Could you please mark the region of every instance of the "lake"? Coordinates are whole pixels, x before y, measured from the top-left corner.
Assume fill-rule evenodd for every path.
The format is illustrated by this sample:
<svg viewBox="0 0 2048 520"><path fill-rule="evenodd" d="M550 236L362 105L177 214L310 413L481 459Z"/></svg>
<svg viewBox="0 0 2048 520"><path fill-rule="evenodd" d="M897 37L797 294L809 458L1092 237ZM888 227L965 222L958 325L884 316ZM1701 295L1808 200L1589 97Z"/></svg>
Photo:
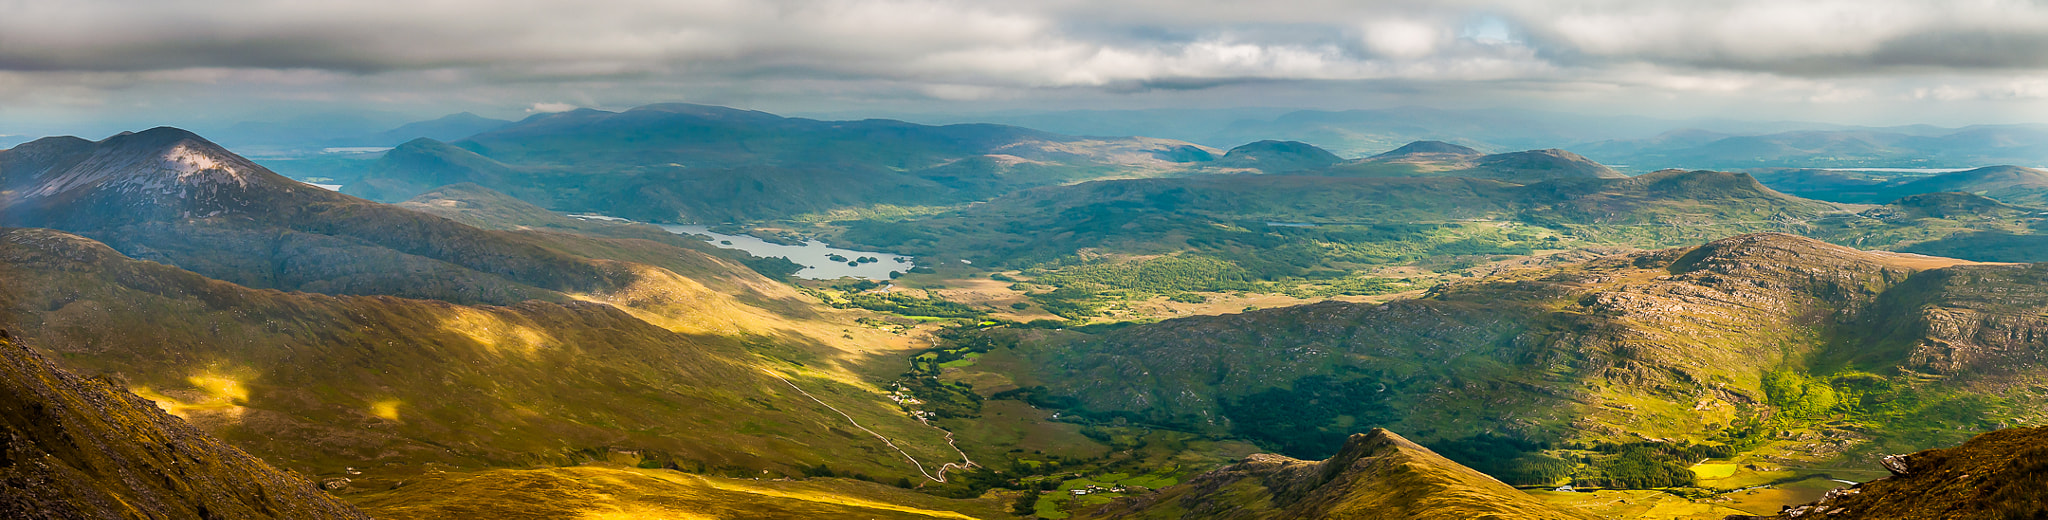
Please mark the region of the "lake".
<svg viewBox="0 0 2048 520"><path fill-rule="evenodd" d="M729 235L712 232L704 225L658 225L663 229L678 234L711 236L710 244L721 248L742 250L758 257L784 257L805 267L794 276L809 279L831 279L851 277L875 280L888 280L891 271L904 272L915 266L910 258L883 252L860 251L830 247L821 242L809 241L800 246L770 243L749 235ZM878 260L853 266L847 263L863 256ZM847 260L841 261L831 260L833 254Z"/></svg>

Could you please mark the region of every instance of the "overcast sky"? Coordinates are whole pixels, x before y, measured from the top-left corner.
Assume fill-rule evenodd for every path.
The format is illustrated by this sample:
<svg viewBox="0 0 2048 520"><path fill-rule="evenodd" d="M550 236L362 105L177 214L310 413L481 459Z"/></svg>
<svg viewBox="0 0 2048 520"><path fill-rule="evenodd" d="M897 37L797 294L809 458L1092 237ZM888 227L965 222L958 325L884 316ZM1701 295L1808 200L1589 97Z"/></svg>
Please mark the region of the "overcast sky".
<svg viewBox="0 0 2048 520"><path fill-rule="evenodd" d="M1557 0L1309 1L859 0L349 0L0 0L0 134L113 125L284 118L297 114L363 111L386 117L430 116L465 110L505 118L572 107L620 108L661 101L701 102L775 111L973 112L982 110L1274 106L1337 109L1415 105L1451 108L1513 106L1659 116L1813 120L1864 124L2018 122L2048 117L2048 4L2025 1Z"/></svg>

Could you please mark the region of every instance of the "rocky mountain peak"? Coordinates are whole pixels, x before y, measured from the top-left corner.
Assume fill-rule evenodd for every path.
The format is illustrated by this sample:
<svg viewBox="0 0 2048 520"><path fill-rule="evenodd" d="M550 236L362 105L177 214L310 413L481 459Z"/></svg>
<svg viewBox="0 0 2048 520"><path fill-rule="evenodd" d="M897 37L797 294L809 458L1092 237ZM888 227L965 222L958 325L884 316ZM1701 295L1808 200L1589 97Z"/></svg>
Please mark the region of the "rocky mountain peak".
<svg viewBox="0 0 2048 520"><path fill-rule="evenodd" d="M92 145L89 154L73 162L54 157L40 165L23 165L34 171L24 172L38 180L20 193L22 198L58 197L77 190L94 188L186 198L194 192L228 186L246 190L254 183L284 180L262 167L188 131L170 127L159 127L138 133L117 135Z"/></svg>

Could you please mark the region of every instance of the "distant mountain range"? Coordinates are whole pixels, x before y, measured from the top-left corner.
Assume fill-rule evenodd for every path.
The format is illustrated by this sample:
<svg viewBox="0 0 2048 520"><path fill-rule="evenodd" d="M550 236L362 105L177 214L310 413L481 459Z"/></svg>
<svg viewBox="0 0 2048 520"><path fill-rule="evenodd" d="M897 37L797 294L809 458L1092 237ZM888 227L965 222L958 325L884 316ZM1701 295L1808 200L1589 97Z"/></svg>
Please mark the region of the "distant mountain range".
<svg viewBox="0 0 2048 520"><path fill-rule="evenodd" d="M1869 167L1906 168L1956 168L2001 164L2048 165L2048 125L1986 125L1949 129L1928 128L1812 130L1751 135L1689 130L1674 131L1648 138L1615 140L1573 145L1568 148L1605 163L1625 165L1634 172L1666 168L1699 168L1732 169L1787 167L1808 168Z"/></svg>
<svg viewBox="0 0 2048 520"><path fill-rule="evenodd" d="M1758 174L1759 180L1782 191L1816 199L1853 203L1883 203L1914 195L1945 192L1966 193L1987 197L2004 203L2048 208L2048 171L2014 166L1990 166L1968 170L1928 175L1906 174L1876 174L1861 172L1821 170L1777 170Z"/></svg>
<svg viewBox="0 0 2048 520"><path fill-rule="evenodd" d="M1769 167L1972 167L1996 164L2048 165L2048 125L1985 125L1951 128L1922 125L1872 127L1784 121L1679 120L1512 109L1447 109L1402 107L1341 111L1268 109L1067 111L981 114L970 116L903 116L909 120L933 122L1000 122L1077 135L1143 135L1177 139L1221 148L1261 140L1301 140L1350 159L1382 153L1414 141L1434 140L1451 142L1489 152L1552 148L1568 150L1633 173L1667 169L1739 169Z"/></svg>
<svg viewBox="0 0 2048 520"><path fill-rule="evenodd" d="M418 139L388 153L359 178L348 180L343 191L385 201L403 200L438 185L471 181L557 210L592 211L642 220L715 222L784 217L873 204L919 205L968 203L1022 188L1106 177L1162 175L1178 170L1182 162L1203 160L1216 152L1183 142L1148 138L1080 138L1000 125L956 125L935 127L883 120L833 122L785 118L766 113L700 105L649 105L618 113L587 109L542 115L450 143Z"/></svg>

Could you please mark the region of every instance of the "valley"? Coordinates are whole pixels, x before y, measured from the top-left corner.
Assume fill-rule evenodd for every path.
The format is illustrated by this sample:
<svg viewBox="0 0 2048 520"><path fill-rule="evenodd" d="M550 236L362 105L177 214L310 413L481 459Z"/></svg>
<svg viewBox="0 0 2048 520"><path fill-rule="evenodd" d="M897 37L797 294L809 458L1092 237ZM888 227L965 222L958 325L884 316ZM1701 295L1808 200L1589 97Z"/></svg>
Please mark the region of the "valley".
<svg viewBox="0 0 2048 520"><path fill-rule="evenodd" d="M165 127L101 139L43 138L0 151L0 325L29 352L156 410L354 513L384 518L872 517L881 518L1464 518L1710 518L1771 514L1889 476L1884 456L1959 445L1982 433L2048 422L2048 263L2047 177L2018 166L1932 172L1621 170L1560 148L1490 153L1452 142L1418 141L1352 159L1301 141L1262 140L1227 149L1154 137L1080 137L995 125L812 120L704 105L650 105L624 111L560 111L513 122L445 121L475 133L408 140L377 157L323 166L340 193L291 179L191 132Z"/></svg>

